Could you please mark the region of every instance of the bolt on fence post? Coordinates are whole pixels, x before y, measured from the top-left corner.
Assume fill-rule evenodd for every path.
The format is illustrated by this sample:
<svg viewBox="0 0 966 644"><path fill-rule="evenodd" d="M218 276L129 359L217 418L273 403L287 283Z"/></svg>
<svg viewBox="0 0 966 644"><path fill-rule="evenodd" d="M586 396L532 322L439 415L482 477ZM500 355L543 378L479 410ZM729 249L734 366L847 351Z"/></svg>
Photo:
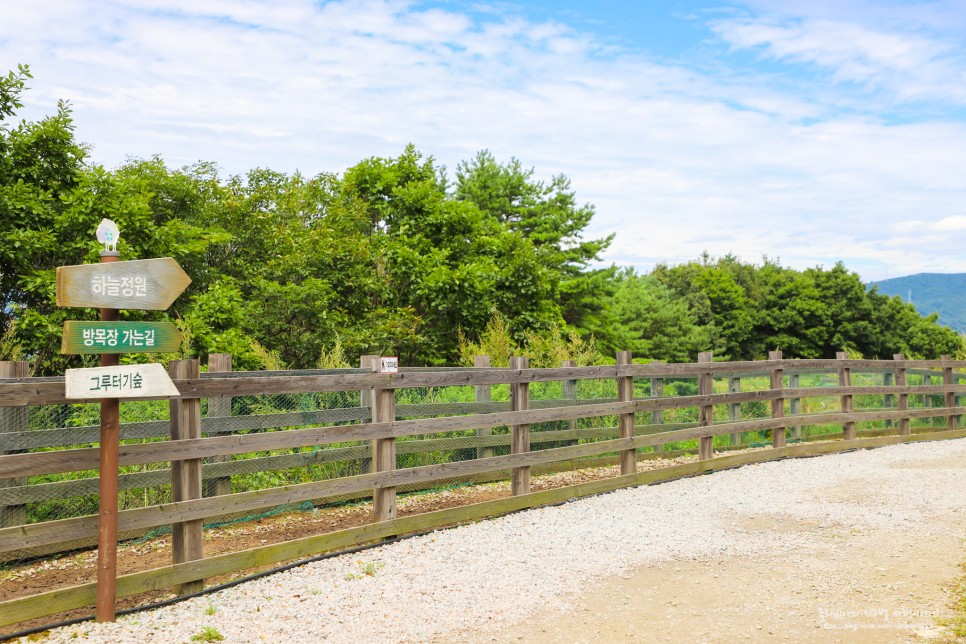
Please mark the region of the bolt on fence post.
<svg viewBox="0 0 966 644"><path fill-rule="evenodd" d="M227 433L230 428L228 423L232 413L232 397L209 397L208 402L207 418L220 418L224 424L217 429L207 432L208 435L215 434ZM231 476L212 478L206 481L203 476L204 497L227 495L231 493ZM208 373L215 373L232 372L232 353L210 353L208 357ZM206 462L213 463L231 462L231 455L221 455L208 458Z"/></svg>
<svg viewBox="0 0 966 644"><path fill-rule="evenodd" d="M16 407L0 407L0 433L24 432L28 430L28 405ZM8 505L0 507L0 527L9 527L27 524L26 505ZM0 379L12 379L25 378L29 376L29 363L25 361L0 361ZM0 479L0 488L24 486L26 482L26 478L16 478L12 479ZM22 453L18 450L12 451L0 451L0 454L11 454Z"/></svg>
<svg viewBox="0 0 966 644"><path fill-rule="evenodd" d="M375 522L387 521L395 519L397 515L397 507L396 503L397 491L395 486L373 488L373 513ZM395 421L395 393L393 388L377 388L372 391L372 423L390 423ZM373 467L374 472L389 472L396 469L396 437L374 439L372 443ZM381 369L381 357L374 357L371 361L371 370L378 373Z"/></svg>
<svg viewBox="0 0 966 644"><path fill-rule="evenodd" d="M518 454L530 452L529 424L511 425L511 454ZM530 493L530 466L512 468L511 491L514 496ZM510 385L511 397L511 411L526 411L528 407L528 382L515 382ZM528 370L528 357L513 356L510 360L510 370Z"/></svg>
<svg viewBox="0 0 966 644"><path fill-rule="evenodd" d="M633 376L617 376L617 393L619 402L632 402L634 398L633 383ZM633 439L635 434L634 429L635 413L619 413L619 434L621 439ZM632 448L620 451L621 475L633 474L636 470L636 450ZM616 363L618 367L618 374L620 374L620 367L630 365L632 361L632 355L630 351L619 351L616 355Z"/></svg>
<svg viewBox="0 0 966 644"><path fill-rule="evenodd" d="M650 379L650 390L652 398L659 398L664 396L664 378L656 377ZM651 423L654 425L664 425L664 409L656 409L651 412ZM655 453L663 451L665 445L661 444L656 444L652 447Z"/></svg>
<svg viewBox="0 0 966 644"><path fill-rule="evenodd" d="M851 368L841 365L838 369L839 385L843 387L851 387ZM843 436L844 440L855 440L856 436L855 421L847 421L843 423ZM853 411L853 396L849 394L841 395L841 411L846 414L851 414ZM849 355L845 352L836 352L836 360L847 361Z"/></svg>
<svg viewBox="0 0 966 644"><path fill-rule="evenodd" d="M360 407L363 413L360 419L360 423L368 423L372 421L372 395L369 389L360 390ZM378 358L378 356L368 354L360 356L360 369L372 370L372 361ZM361 458L360 461L360 473L365 474L370 472L372 466L371 449L370 456Z"/></svg>
<svg viewBox="0 0 966 644"><path fill-rule="evenodd" d="M708 396L713 394L713 377L711 371L699 373L698 385L699 395ZM713 435L699 438L699 460L705 460L713 458ZM699 405L699 426L706 427L711 425L713 421L713 405ZM713 362L713 352L701 352L698 356L698 363L709 363Z"/></svg>
<svg viewBox="0 0 966 644"><path fill-rule="evenodd" d="M957 416L948 411L956 405L956 397L955 392L948 388L954 384L953 377L953 371L951 365L945 364L942 367L943 379L943 383L947 388L944 394L944 404L947 409L946 422L947 430L955 430L957 426ZM941 360L945 363L949 363L953 358L949 355L942 355Z"/></svg>
<svg viewBox="0 0 966 644"><path fill-rule="evenodd" d="M201 438L200 398L172 398L170 402L170 435L172 440ZM201 458L171 461L172 500L176 502L202 499L202 485ZM172 523L172 557L175 564L203 559L202 519ZM199 360L173 360L169 365L169 375L174 379L196 379L200 377ZM204 587L204 579L179 584L178 594L185 595L201 591Z"/></svg>
<svg viewBox="0 0 966 644"><path fill-rule="evenodd" d="M488 403L492 401L490 385L477 385L475 388L475 399L477 403ZM489 355L476 355L474 358L474 368L490 368L491 362ZM481 446L477 448L477 458L487 458L494 456L494 449L490 446ZM492 435L492 427L477 428L475 436L482 437Z"/></svg>
<svg viewBox="0 0 966 644"><path fill-rule="evenodd" d="M898 387L906 387L907 383L906 370L904 366L897 366L895 369L895 382ZM900 415L899 422L899 435L909 435L911 431L910 428L910 419L908 416ZM904 391L899 393L897 397L897 408L900 412L908 410L908 393ZM905 355L900 353L893 356L893 361L905 361Z"/></svg>
<svg viewBox="0 0 966 644"><path fill-rule="evenodd" d="M729 413L729 422L736 422L740 420L740 403L729 403L728 407ZM728 393L739 393L741 390L741 380L740 376L736 377L729 377ZM739 446L741 442L741 432L737 432L729 434L729 442L731 446Z"/></svg>
<svg viewBox="0 0 966 644"><path fill-rule="evenodd" d="M783 370L781 366L774 366L770 372L770 388L774 390L783 390ZM786 446L786 430L785 425L780 426L772 429L772 440L773 448L781 448ZM784 397L771 400L771 415L772 419L784 419ZM776 361L781 363L783 356L782 351L770 351L768 357L769 361Z"/></svg>

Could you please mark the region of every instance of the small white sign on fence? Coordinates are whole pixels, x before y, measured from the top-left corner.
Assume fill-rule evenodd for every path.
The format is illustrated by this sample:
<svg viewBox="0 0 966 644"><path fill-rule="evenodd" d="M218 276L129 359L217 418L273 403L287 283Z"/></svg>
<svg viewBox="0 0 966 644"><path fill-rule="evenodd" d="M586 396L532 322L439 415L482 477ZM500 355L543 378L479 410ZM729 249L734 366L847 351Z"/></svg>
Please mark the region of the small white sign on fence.
<svg viewBox="0 0 966 644"><path fill-rule="evenodd" d="M380 357L380 373L397 373L399 369L398 366L398 357Z"/></svg>
<svg viewBox="0 0 966 644"><path fill-rule="evenodd" d="M66 392L65 397L69 399L132 398L146 398L179 396L180 393L160 363L76 369L67 369L65 375Z"/></svg>

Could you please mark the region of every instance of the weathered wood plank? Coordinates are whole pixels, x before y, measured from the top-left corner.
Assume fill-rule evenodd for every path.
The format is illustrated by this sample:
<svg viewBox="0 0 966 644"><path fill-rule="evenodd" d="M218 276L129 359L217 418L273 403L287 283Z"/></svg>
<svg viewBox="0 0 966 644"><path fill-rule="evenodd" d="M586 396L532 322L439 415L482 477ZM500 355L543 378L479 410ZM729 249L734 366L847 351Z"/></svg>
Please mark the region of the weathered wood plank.
<svg viewBox="0 0 966 644"><path fill-rule="evenodd" d="M392 473L396 468L396 439L393 435L389 437L374 439L372 443L372 461L374 471L378 473ZM397 517L397 495L395 486L376 486L373 491L373 522L389 521ZM391 423L395 421L395 392L391 389L377 389L372 392L372 419L374 423ZM379 371L381 359L377 357L372 360L371 367L373 371Z"/></svg>
<svg viewBox="0 0 966 644"><path fill-rule="evenodd" d="M102 308L148 310L166 310L192 281L173 257L56 267L56 303L58 307Z"/></svg>
<svg viewBox="0 0 966 644"><path fill-rule="evenodd" d="M201 419L201 429L204 434L206 427L204 421L219 417L231 424L232 418L232 399L226 397L208 398L207 419ZM204 470L202 468L203 496L219 496L231 493L231 476L204 480ZM214 353L208 355L208 368L210 373L226 373L232 371L232 355L228 353ZM219 455L208 458L209 463L223 463L231 461L231 455ZM211 435L212 424L208 422L208 435Z"/></svg>
<svg viewBox="0 0 966 644"><path fill-rule="evenodd" d="M786 444L786 431L787 425L775 428L772 432L772 446L775 448L783 448ZM779 366L772 369L770 373L770 388L773 390L783 390L783 369ZM775 398L771 400L771 417L774 419L781 419L784 415L784 398ZM777 350L769 352L769 360L782 362L782 352Z"/></svg>
<svg viewBox="0 0 966 644"><path fill-rule="evenodd" d="M433 465L284 487L193 501L188 501L119 512L119 530L126 531L227 514L250 511L306 500L314 500L374 488L393 487L407 483L423 482L517 467L524 467L676 441L691 440L731 431L731 425L742 425L744 431L773 428L785 419L768 419L746 421L639 436L632 439L618 439L573 446L466 461ZM95 517L73 519L0 530L0 552L83 538L97 527L91 522ZM829 414L828 423L839 423L843 414ZM863 416L857 411L851 416ZM898 414L892 411L879 413Z"/></svg>
<svg viewBox="0 0 966 644"><path fill-rule="evenodd" d="M23 407L0 408L0 440L12 434L25 432L29 426L28 407ZM24 524L27 520L26 508L22 503L0 501L0 528ZM29 373L29 363L25 361L0 361L0 378L13 378L26 377ZM0 481L0 493L8 492L8 489L26 484L26 479L8 478L2 477ZM16 448L0 447L0 454L7 452L16 453Z"/></svg>
<svg viewBox="0 0 966 644"><path fill-rule="evenodd" d="M837 359L842 363L838 369L839 385L848 388L851 384L851 368L844 365L849 360L846 352L837 352ZM841 395L841 409L843 413L849 413L853 411L853 399L852 395ZM855 440L855 422L845 421L843 429L845 440Z"/></svg>
<svg viewBox="0 0 966 644"><path fill-rule="evenodd" d="M511 454L515 456L530 452L530 424L519 422L510 426L511 440ZM530 468L526 466L514 468L511 474L511 492L514 496L528 494L530 493ZM529 397L528 384L522 382L511 384L511 407L514 412L525 412L528 408ZM523 371L528 368L528 357L512 356L510 360L510 369Z"/></svg>
<svg viewBox="0 0 966 644"><path fill-rule="evenodd" d="M319 445L392 436L400 436L543 422L652 410L770 399L790 393L771 390L762 391L639 400L624 402L476 415L320 428L241 436L227 436L172 442L121 446L121 465L135 465L196 456L203 457L216 455ZM94 447L65 451L14 455L0 455L0 474L1 478L91 469L96 469L97 451ZM944 416L948 413L963 413L939 409L929 411L925 416ZM808 390L798 389L797 394ZM809 425L816 421L806 420Z"/></svg>
<svg viewBox="0 0 966 644"><path fill-rule="evenodd" d="M202 464L202 479L206 483L216 479L255 472L310 466L371 457L371 446L366 444L354 447L326 448L281 455ZM0 505L18 505L95 494L97 490L97 477L48 483L23 485L0 490ZM450 451L463 448L490 449L499 446L510 446L510 434L493 434L481 436L466 436L451 438L405 440L397 442L397 455ZM531 445L586 439L619 438L618 427L601 427L543 431L531 433ZM170 483L170 469L164 469L120 475L120 490L128 490L160 486ZM696 423L676 423L660 425L639 425L635 427L635 436L695 427Z"/></svg>
<svg viewBox="0 0 966 644"><path fill-rule="evenodd" d="M422 531L613 490L628 486L649 484L704 472L792 457L831 453L858 448L862 449L918 440L944 440L966 436L966 429L911 436L895 436L846 442L789 445L783 448L731 455L577 485L400 518L394 520L286 542L119 577L117 589L118 597L124 597L201 579L300 558L378 540L385 537ZM0 627L91 605L95 598L95 584L85 584L66 589L0 602Z"/></svg>
<svg viewBox="0 0 966 644"><path fill-rule="evenodd" d="M698 387L699 395L708 396L713 395L713 371L709 368L698 375ZM699 438L699 460L705 460L713 458L713 434ZM713 405L701 405L698 409L698 426L709 427L713 422ZM697 361L707 367L713 366L713 352L700 352Z"/></svg>
<svg viewBox="0 0 966 644"><path fill-rule="evenodd" d="M633 377L625 376L618 376L617 381L617 390L619 402L629 402L634 400L634 386ZM618 418L620 434L621 438L634 438L635 413L623 413ZM636 452L632 450L621 451L621 475L633 474L636 470ZM616 362L619 367L632 364L632 356L630 351L619 351L616 356Z"/></svg>
<svg viewBox="0 0 966 644"><path fill-rule="evenodd" d="M201 518L172 522L172 563L176 564L203 559L203 527ZM171 480L172 498L175 503L186 503L202 498L202 477L201 470L202 462L200 458L190 458L171 462ZM171 437L173 441L193 439L201 439L201 415L199 399L181 399L170 401ZM169 369L171 376L175 378L190 378L199 376L199 360L175 360L170 362ZM181 585L178 590L178 595L187 595L203 590L203 580L195 580Z"/></svg>

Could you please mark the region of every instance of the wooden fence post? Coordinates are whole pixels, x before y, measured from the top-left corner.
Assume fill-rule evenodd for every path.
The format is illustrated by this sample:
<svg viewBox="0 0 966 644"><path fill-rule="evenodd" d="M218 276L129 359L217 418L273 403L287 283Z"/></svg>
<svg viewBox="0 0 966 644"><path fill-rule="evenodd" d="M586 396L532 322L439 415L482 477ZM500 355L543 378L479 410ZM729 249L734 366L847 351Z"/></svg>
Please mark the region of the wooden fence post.
<svg viewBox="0 0 966 644"><path fill-rule="evenodd" d="M851 369L841 365L838 370L839 381L839 385L843 387L851 387ZM855 422L851 421L843 422L844 440L855 440L856 436ZM853 395L841 395L841 411L844 413L853 413ZM848 359L848 354L845 352L836 352L836 359L844 361Z"/></svg>
<svg viewBox="0 0 966 644"><path fill-rule="evenodd" d="M23 432L28 430L28 406L20 407L0 407L0 433L13 432ZM0 506L0 527L9 527L27 524L26 505L11 505L9 506ZM29 363L25 361L0 361L0 379L12 379L25 378L29 376ZM0 488L21 486L26 484L26 478L16 478L12 479L0 479ZM19 452L0 452L0 454L13 454Z"/></svg>
<svg viewBox="0 0 966 644"><path fill-rule="evenodd" d="M232 397L210 397L208 401L207 418L229 418L232 414ZM214 478L203 482L204 496L210 497L231 494L231 476ZM226 353L213 353L208 355L208 373L232 372L232 354ZM208 460L209 463L231 462L231 455L212 456Z"/></svg>
<svg viewBox="0 0 966 644"><path fill-rule="evenodd" d="M360 390L360 406L364 412L368 409L368 413L364 413L360 420L361 423L367 423L372 421L372 394L370 390ZM360 369L372 370L372 361L380 356L367 354L360 356ZM366 474L370 472L372 465L372 460L371 455L360 459L360 474Z"/></svg>
<svg viewBox="0 0 966 644"><path fill-rule="evenodd" d="M783 390L783 370L781 366L775 366L770 371L770 388L773 390ZM786 446L786 428L783 426L772 429L772 440L773 448L781 448ZM777 419L784 418L784 398L776 398L771 401L771 415L772 419ZM782 362L783 356L781 351L777 350L769 351L768 360Z"/></svg>
<svg viewBox="0 0 966 644"><path fill-rule="evenodd" d="M372 443L373 465L374 472L386 472L396 469L396 437L374 439ZM395 390L388 389L373 389L372 394L372 421L376 423L395 422ZM397 515L396 499L397 495L396 487L374 488L373 497L375 522L387 521L395 519ZM379 357L372 357L371 362L371 370L378 373L381 369L381 361Z"/></svg>
<svg viewBox="0 0 966 644"><path fill-rule="evenodd" d="M944 404L947 409L946 422L947 430L955 430L957 427L957 416L947 411L956 406L956 393L948 389L944 393ZM952 367L947 364L942 365L943 381L944 385L948 387L954 384ZM945 363L951 362L952 358L950 355L942 355L941 360Z"/></svg>
<svg viewBox="0 0 966 644"><path fill-rule="evenodd" d="M699 395L709 395L713 394L713 377L711 371L699 373L698 391ZM713 458L713 436L708 436L699 438L699 460L705 460ZM713 405L699 405L699 426L711 426L713 419ZM711 363L713 360L713 352L701 352L698 356L698 363Z"/></svg>
<svg viewBox="0 0 966 644"><path fill-rule="evenodd" d="M883 399L883 404L885 408L890 408L895 407L895 395L890 393L885 393ZM883 386L888 387L893 386L895 379L893 372L885 372L883 375ZM885 428L891 428L896 424L890 419L885 419Z"/></svg>
<svg viewBox="0 0 966 644"><path fill-rule="evenodd" d="M511 454L517 454L530 452L529 424L511 425ZM528 494L530 490L530 466L512 468L511 484L512 496ZM526 411L528 407L528 384L524 382L510 384L511 398L511 411ZM515 356L510 358L510 370L524 370L528 368L528 358Z"/></svg>
<svg viewBox="0 0 966 644"><path fill-rule="evenodd" d="M203 559L202 518L172 524L172 555L174 564ZM201 438L201 424L200 399L196 398L185 399L173 398L170 403L170 434L172 440ZM172 500L176 502L200 499L202 494L201 458L171 461ZM201 377L198 359L170 361L169 372L172 379L195 379ZM181 584L178 589L178 594L183 595L201 591L204 587L204 580L201 579Z"/></svg>
<svg viewBox="0 0 966 644"><path fill-rule="evenodd" d="M475 388L475 399L477 403L487 403L491 402L491 389L490 385L477 385ZM491 364L489 355L476 355L474 358L474 368L489 368ZM485 458L494 456L494 449L491 447L477 447L477 458ZM492 428L489 427L485 428L478 428L475 434L479 437L492 435Z"/></svg>
<svg viewBox="0 0 966 644"><path fill-rule="evenodd" d="M797 416L801 415L801 398L798 397L794 397L789 400L790 406L790 414L793 416ZM789 388L796 389L800 387L800 374L796 373L792 373L788 375L789 381ZM802 429L801 425L796 425L791 428L792 433L792 437L795 441L801 439Z"/></svg>
<svg viewBox="0 0 966 644"><path fill-rule="evenodd" d="M729 421L736 422L740 420L740 403L729 403L728 407L729 413ZM728 389L729 393L739 393L741 390L741 381L740 376L736 377L729 377L729 382ZM741 442L741 433L738 432L729 434L729 443L733 446L738 446Z"/></svg>
<svg viewBox="0 0 966 644"><path fill-rule="evenodd" d="M650 379L650 390L652 398L659 398L664 396L664 379L659 377ZM651 423L655 425L660 425L664 424L664 410L659 409L651 411ZM657 444L652 447L655 453L663 451L665 445Z"/></svg>
<svg viewBox="0 0 966 644"><path fill-rule="evenodd" d="M562 398L568 406L573 406L577 404L577 380L565 380L561 382L562 390ZM561 365L562 368L576 368L578 363L574 360L562 360ZM578 428L578 419L571 419L566 422L567 429L572 431ZM575 439L564 441L564 446L579 445L579 439Z"/></svg>
<svg viewBox="0 0 966 644"><path fill-rule="evenodd" d="M895 369L895 381L897 386L906 388L907 384L906 370L904 366L897 366ZM900 416L899 423L899 435L908 435L911 433L909 417ZM903 392L898 394L897 399L897 409L900 411L908 411L908 393ZM898 361L905 361L905 356L900 353L894 355L893 360Z"/></svg>
<svg viewBox="0 0 966 644"><path fill-rule="evenodd" d="M617 381L618 402L629 402L634 400L633 376L618 376ZM634 430L635 420L634 412L619 414L619 432L620 438L633 438L635 434ZM621 450L620 456L621 468L621 475L633 474L636 470L636 449ZM618 367L632 364L632 355L630 351L621 351L616 353L616 363Z"/></svg>

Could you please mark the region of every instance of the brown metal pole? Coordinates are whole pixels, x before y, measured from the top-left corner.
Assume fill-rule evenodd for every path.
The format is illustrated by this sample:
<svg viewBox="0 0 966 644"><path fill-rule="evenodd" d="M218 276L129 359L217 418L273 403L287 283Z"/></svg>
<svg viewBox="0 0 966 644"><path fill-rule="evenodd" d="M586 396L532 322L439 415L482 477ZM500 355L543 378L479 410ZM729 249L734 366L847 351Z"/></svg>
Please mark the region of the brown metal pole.
<svg viewBox="0 0 966 644"><path fill-rule="evenodd" d="M116 589L118 488L119 456L119 400L115 398L105 398L100 401L99 496L97 579L96 622L114 622L116 616L115 601ZM100 363L102 367L119 365L119 354L101 354ZM117 321L119 317L117 309L101 308L101 321ZM101 255L101 263L119 262L119 253L115 251L104 251Z"/></svg>

